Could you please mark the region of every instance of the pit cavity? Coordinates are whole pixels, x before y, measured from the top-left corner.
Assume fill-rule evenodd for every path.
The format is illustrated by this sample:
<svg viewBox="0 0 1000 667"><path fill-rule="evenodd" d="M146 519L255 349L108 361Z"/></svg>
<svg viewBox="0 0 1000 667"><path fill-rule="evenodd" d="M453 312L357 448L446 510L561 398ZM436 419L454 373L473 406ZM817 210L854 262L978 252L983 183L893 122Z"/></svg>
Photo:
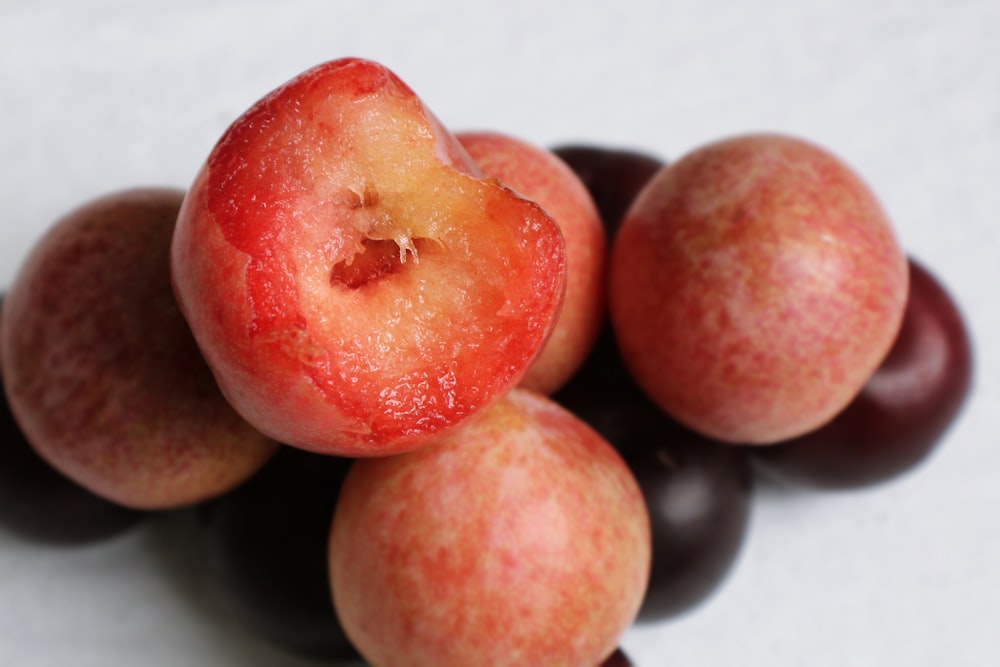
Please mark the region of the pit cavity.
<svg viewBox="0 0 1000 667"><path fill-rule="evenodd" d="M331 285L357 289L398 273L419 261L420 248L425 246L427 240L404 237L399 240L387 239L365 239L361 241L362 250L349 259L343 260L334 265L330 279Z"/></svg>

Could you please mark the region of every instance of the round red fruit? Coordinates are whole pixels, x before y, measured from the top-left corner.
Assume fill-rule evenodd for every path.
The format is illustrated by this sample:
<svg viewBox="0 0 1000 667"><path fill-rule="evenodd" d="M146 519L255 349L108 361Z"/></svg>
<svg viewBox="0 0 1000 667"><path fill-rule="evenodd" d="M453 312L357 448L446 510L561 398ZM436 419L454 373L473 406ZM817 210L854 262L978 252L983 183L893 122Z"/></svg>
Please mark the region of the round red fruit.
<svg viewBox="0 0 1000 667"><path fill-rule="evenodd" d="M455 665L593 667L612 654L638 611L648 580L650 556L649 518L637 482L615 450L586 424L544 396L517 388L487 411L431 446L398 456L357 461L348 475L335 513L329 552L334 605L349 638L372 667Z"/></svg>
<svg viewBox="0 0 1000 667"><path fill-rule="evenodd" d="M192 330L226 397L247 420L280 442L321 453L376 457L414 449L484 408L520 381L548 337L562 301L565 281L565 246L558 226L542 208L491 179L483 179L465 150L401 80L377 62L348 58L315 66L263 98L227 129L197 177L180 213L172 251L172 267L177 296Z"/></svg>
<svg viewBox="0 0 1000 667"><path fill-rule="evenodd" d="M835 156L811 143L778 135L747 135L703 146L657 174L642 190L627 214L612 248L609 308L624 360L644 391L673 418L713 439L746 444L766 444L802 435L831 419L850 402L885 357L899 329L907 292L906 260L885 213L863 180Z"/></svg>

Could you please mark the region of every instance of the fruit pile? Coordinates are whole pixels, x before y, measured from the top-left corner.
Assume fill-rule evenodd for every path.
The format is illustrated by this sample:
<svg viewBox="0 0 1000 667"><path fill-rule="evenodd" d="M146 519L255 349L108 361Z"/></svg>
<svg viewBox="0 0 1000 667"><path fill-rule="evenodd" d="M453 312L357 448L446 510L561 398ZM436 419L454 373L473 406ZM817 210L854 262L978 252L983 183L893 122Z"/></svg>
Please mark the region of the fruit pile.
<svg viewBox="0 0 1000 667"><path fill-rule="evenodd" d="M809 142L774 134L741 136L703 146L671 164L644 153L579 145L546 150L497 132L450 133L395 74L371 61L345 58L315 66L258 101L225 131L187 192L165 189L126 190L91 201L55 223L27 258L0 309L0 360L6 401L0 457L0 522L50 542L93 540L125 530L152 512L197 506L208 565L236 614L252 632L297 652L338 662L361 656L371 667L521 665L611 667L631 664L617 646L633 622L658 622L691 611L721 586L743 546L757 470L815 487L855 487L894 478L923 460L956 418L970 388L972 365L969 336L956 304L929 271L905 255L883 210L862 180L836 157Z"/></svg>

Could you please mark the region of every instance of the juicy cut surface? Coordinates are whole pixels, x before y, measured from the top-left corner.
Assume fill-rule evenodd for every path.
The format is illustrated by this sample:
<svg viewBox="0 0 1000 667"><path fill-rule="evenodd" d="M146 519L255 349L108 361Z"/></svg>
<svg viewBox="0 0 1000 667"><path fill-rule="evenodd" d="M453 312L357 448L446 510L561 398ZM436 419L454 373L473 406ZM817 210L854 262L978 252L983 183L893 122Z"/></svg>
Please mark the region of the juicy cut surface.
<svg viewBox="0 0 1000 667"><path fill-rule="evenodd" d="M175 277L182 303L224 390L250 419L267 410L260 428L304 448L365 454L389 440L406 448L411 439L450 425L479 409L519 379L546 337L563 294L564 248L559 230L541 208L493 181L478 179L460 147L406 87L385 70L365 61L336 62L294 80L265 98L232 126L212 153L181 216L182 233L175 244Z"/></svg>

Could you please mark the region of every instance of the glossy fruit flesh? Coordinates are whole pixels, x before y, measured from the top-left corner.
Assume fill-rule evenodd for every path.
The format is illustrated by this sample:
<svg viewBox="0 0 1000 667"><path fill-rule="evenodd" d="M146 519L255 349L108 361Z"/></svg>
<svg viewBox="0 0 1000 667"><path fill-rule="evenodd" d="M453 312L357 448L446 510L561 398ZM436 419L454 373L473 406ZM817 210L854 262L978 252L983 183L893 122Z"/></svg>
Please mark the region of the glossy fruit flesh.
<svg viewBox="0 0 1000 667"><path fill-rule="evenodd" d="M970 392L973 373L973 359L971 338L957 305L941 283L921 265L910 259L910 291L900 332L889 354L859 394L845 410L825 426L796 440L761 449L755 453L765 467L787 479L819 487L844 488L865 486L895 478L922 462L942 439L960 412Z"/></svg>
<svg viewBox="0 0 1000 667"><path fill-rule="evenodd" d="M427 437L470 416L517 382L547 337L564 289L564 248L557 226L539 207L491 181L478 179L467 155L406 86L387 70L367 61L348 59L313 68L257 103L227 131L210 156L181 212L173 253L174 274L182 307L226 395L247 419L282 442L321 452L361 456L387 454L420 446Z"/></svg>

